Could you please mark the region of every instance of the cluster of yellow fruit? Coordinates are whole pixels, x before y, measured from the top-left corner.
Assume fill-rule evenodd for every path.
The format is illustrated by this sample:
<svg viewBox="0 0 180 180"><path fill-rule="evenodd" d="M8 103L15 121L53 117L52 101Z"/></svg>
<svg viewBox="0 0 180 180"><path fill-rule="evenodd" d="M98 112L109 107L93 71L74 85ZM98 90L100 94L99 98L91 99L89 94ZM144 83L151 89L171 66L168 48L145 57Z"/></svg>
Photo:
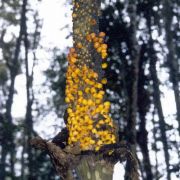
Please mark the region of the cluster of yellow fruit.
<svg viewBox="0 0 180 180"><path fill-rule="evenodd" d="M86 38L89 42L93 42L94 46L94 48L95 48L97 52L101 54L102 59L105 59L106 58L108 54L107 53L107 44L104 43L105 32L104 34L104 32L100 32L98 35L98 36L94 33L88 34L86 37Z"/></svg>
<svg viewBox="0 0 180 180"><path fill-rule="evenodd" d="M68 122L67 127L69 131L69 135L68 144L73 145L79 143L81 150L93 150L98 151L102 145L111 144L116 142L115 131L114 125L112 120L109 115L110 106L110 102L104 100L104 94L103 85L107 83L107 79L99 77L97 72L96 72L85 64L79 63L78 55L75 48L80 49L82 48L80 43L74 48L70 48L70 51L68 55L68 61L69 63L66 75L66 89L65 91L66 95L65 102L69 105L67 110L68 114ZM103 33L99 33L99 37L92 33L87 37L88 41L94 41L94 48L96 48L98 52L100 52L104 60L107 55L107 45L103 44L103 40L100 44L100 38L102 38L106 35ZM97 47L97 40L92 40L96 37L99 43L99 47ZM106 67L102 64L102 68L107 68Z"/></svg>

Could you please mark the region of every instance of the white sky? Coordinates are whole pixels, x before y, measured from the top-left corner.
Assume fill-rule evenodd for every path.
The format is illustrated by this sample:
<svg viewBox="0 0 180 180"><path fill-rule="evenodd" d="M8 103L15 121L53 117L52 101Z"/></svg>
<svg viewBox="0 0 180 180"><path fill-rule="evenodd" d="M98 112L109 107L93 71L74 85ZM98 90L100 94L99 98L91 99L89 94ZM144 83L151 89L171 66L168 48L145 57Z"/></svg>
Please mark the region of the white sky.
<svg viewBox="0 0 180 180"><path fill-rule="evenodd" d="M71 7L66 5L67 4L66 0L43 0L40 6L35 8L39 8L40 15L43 19L43 25L41 33L41 41L40 43L46 50L40 49L37 52L37 56L39 60L39 65L35 67L35 88L41 88L42 82L46 79L42 75L42 71L46 70L49 66L49 59L51 58L51 54L47 50L52 48L57 47L63 51L65 51L68 46L72 46L72 38L66 39L69 34L72 28L71 13ZM14 98L14 102L12 112L13 116L17 118L22 117L25 115L26 102L25 75L19 75L16 79L16 85L17 93ZM164 85L161 89L163 93L161 101L162 101L163 109L165 117L172 116L176 113L175 106L174 95L172 91ZM47 117L41 122L36 123L35 129L45 138L48 135L49 136L57 132L52 125L57 124L57 122L52 121L52 113L49 118ZM123 180L124 172L124 167L118 163L115 167L115 171L113 180ZM168 77L166 72L161 71L159 73L162 81L165 81ZM63 28L68 24L69 28ZM43 101L42 95L39 100ZM46 131L49 130L49 132Z"/></svg>

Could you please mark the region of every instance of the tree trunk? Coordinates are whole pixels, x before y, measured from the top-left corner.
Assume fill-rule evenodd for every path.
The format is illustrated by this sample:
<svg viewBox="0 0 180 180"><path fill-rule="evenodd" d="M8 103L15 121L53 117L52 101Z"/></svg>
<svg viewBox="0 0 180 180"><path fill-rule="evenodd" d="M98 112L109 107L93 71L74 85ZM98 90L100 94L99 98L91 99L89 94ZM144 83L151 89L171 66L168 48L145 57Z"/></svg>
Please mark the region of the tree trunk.
<svg viewBox="0 0 180 180"><path fill-rule="evenodd" d="M23 28L23 32L25 52L25 60L26 78L26 94L27 102L25 120L25 135L27 135L27 145L28 163L28 178L29 180L34 179L36 178L35 173L33 157L33 151L30 145L30 140L32 139L33 131L33 119L32 114L33 96L33 88L32 90L33 82L33 69L31 70L32 74L30 74L29 69L29 61L28 57L29 47L29 43L27 29L27 17L26 19L27 5L28 1L27 0L23 0L24 8Z"/></svg>
<svg viewBox="0 0 180 180"><path fill-rule="evenodd" d="M161 138L163 146L163 150L164 150L166 166L167 174L167 179L170 180L170 162L169 164L170 159L168 149L168 145L166 131L166 125L164 117L161 102L160 98L161 100L159 85L159 81L157 76L156 63L156 57L155 53L153 49L153 45L152 38L149 43L150 45L150 51L149 55L150 59L150 72L153 82L153 92L155 108L157 109L157 111L159 119L159 125L161 133Z"/></svg>
<svg viewBox="0 0 180 180"><path fill-rule="evenodd" d="M87 156L89 157L84 157L82 158L80 163L76 169L77 171L78 176L80 180L112 180L113 174L113 164L109 163L104 160L97 159L97 157L93 156Z"/></svg>
<svg viewBox="0 0 180 180"><path fill-rule="evenodd" d="M178 71L179 67L178 60L179 59L175 58L176 50L175 52L174 40L173 36L174 32L171 30L173 25L172 23L173 13L173 4L172 2L168 0L164 0L164 17L166 36L166 43L168 50L167 59L168 67L170 71L169 76L170 74L170 80L172 83L174 92L176 107L177 112L176 117L176 118L178 122L178 126L179 136L180 134L180 98L179 83L179 79L178 75L179 73Z"/></svg>
<svg viewBox="0 0 180 180"><path fill-rule="evenodd" d="M128 143L130 143L131 150L132 150L135 155L136 153L136 124L137 110L138 104L137 106L138 92L138 82L139 62L139 57L140 49L137 41L136 34L137 23L136 16L136 1L129 1L128 7L128 11L131 23L129 29L130 33L129 42L129 46L132 63L132 69L131 71L132 75L130 75L134 78L132 78L129 93L129 98L128 103L129 101L129 105L128 109L129 109L127 116L128 117L127 120L126 134ZM129 161L127 161L127 165L126 169L125 178L126 180L130 180L131 179L129 175L130 169Z"/></svg>
<svg viewBox="0 0 180 180"><path fill-rule="evenodd" d="M146 129L146 121L147 123L146 115L149 109L150 105L151 101L150 103L149 91L144 88L147 82L147 78L144 71L144 67L147 62L145 57L144 56L144 52L146 51L146 47L144 44L141 49L141 53L139 65L139 73L138 92L138 104L139 118L140 120L139 125L139 129L137 133L137 142L139 145L140 146L143 157L143 174L145 174L145 179L148 180L153 180L153 176L151 166L149 154L148 145L148 133Z"/></svg>
<svg viewBox="0 0 180 180"><path fill-rule="evenodd" d="M165 158L166 167L167 175L167 179L170 180L170 158L168 150L168 142L166 132L166 123L164 117L161 101L161 98L159 86L159 81L156 68L157 57L156 54L154 47L154 42L152 36L152 25L153 27L152 21L153 17L151 17L153 5L150 1L150 5L148 9L146 18L147 20L147 26L149 34L149 38L148 47L149 47L148 52L150 63L149 71L153 82L153 99L155 107L156 108L159 119L159 124L161 136L161 141L162 141Z"/></svg>
<svg viewBox="0 0 180 180"><path fill-rule="evenodd" d="M9 141L10 151L10 158L11 176L13 180L15 177L14 165L15 163L15 156L16 152L15 151L14 134L13 129L14 131L14 125L12 121L12 116L11 112L13 103L14 92L15 86L15 80L18 73L19 67L18 59L20 51L20 47L22 38L22 28L23 10L23 5L22 8L21 18L20 25L20 30L18 38L17 38L15 50L13 59L8 60L7 63L8 68L9 66L10 74L10 80L11 80L9 89L8 96L6 103L6 110L5 117L8 124L8 128L9 128L6 134L7 138L7 141L8 143ZM6 160L7 152L8 154L7 147L7 143L2 147L2 149L6 149L6 151L4 154L4 160ZM4 173L5 169L5 166L2 170L2 174L6 174ZM2 180L4 180L5 177L2 177Z"/></svg>
<svg viewBox="0 0 180 180"><path fill-rule="evenodd" d="M14 95L15 83L16 76L18 75L19 67L18 57L19 57L21 43L23 35L23 20L25 17L25 6L23 2L22 7L21 13L20 28L19 35L16 42L16 45L13 59L8 60L7 63L8 68L9 66L11 80L9 89L8 96L6 104L6 111L5 116L7 123L8 129L6 133L7 141L5 145L4 143L4 147L2 144L2 148L4 152L4 159L3 157L4 162L1 163L5 163L8 152L9 151L10 155L10 166L11 176L13 180L15 177L15 172L14 168L15 162L15 157L16 153L14 139L14 134L13 129L14 131L14 125L12 121L12 116L11 112L12 108ZM2 174L5 175L5 165L2 169ZM4 177L3 175L2 179L3 180L5 179L5 176ZM9 142L9 145L6 144L8 144ZM9 148L7 147L10 146ZM8 148L9 150L7 150Z"/></svg>
<svg viewBox="0 0 180 180"><path fill-rule="evenodd" d="M81 43L84 49L84 54L82 50L78 58L83 62L79 62L88 65L89 66L98 73L99 77L100 80L103 76L103 72L101 68L101 61L100 57L93 47L87 45L87 40L86 38L88 34L93 33L98 34L99 30L99 25L100 5L100 0L91 0L81 1L76 0L74 1L73 14L73 33L74 47L77 47L78 43ZM89 155L91 156L86 156L81 159L76 169L79 178L82 180L88 179L92 180L108 180L112 179L113 171L113 167L114 165L109 163L104 160L101 159L101 160L96 157L98 156ZM90 57L87 57L86 54L90 54Z"/></svg>
<svg viewBox="0 0 180 180"><path fill-rule="evenodd" d="M155 122L155 118L156 110L155 105L153 108L152 117L153 131L152 129L153 133L153 137L154 141L153 147L155 154L155 170L154 177L155 179L159 179L159 174L158 165L159 167L158 159L158 155L157 140L157 128L156 126L157 122Z"/></svg>

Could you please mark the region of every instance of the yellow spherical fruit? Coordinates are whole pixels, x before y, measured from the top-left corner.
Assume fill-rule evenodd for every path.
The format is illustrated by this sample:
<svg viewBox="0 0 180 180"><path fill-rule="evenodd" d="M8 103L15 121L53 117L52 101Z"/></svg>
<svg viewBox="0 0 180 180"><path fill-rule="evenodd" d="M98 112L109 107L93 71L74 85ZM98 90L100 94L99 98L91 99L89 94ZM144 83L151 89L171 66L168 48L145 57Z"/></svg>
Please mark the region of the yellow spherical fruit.
<svg viewBox="0 0 180 180"><path fill-rule="evenodd" d="M78 95L81 96L83 95L83 92L82 91L78 91Z"/></svg>
<svg viewBox="0 0 180 180"><path fill-rule="evenodd" d="M77 58L78 54L77 56L77 53L73 53L72 56L76 58Z"/></svg>
<svg viewBox="0 0 180 180"><path fill-rule="evenodd" d="M66 104L67 103L71 102L70 101L70 100L67 96L65 99Z"/></svg>
<svg viewBox="0 0 180 180"><path fill-rule="evenodd" d="M88 84L92 86L96 83L93 81L89 81L89 83Z"/></svg>
<svg viewBox="0 0 180 180"><path fill-rule="evenodd" d="M100 89L103 87L101 83L97 83L96 86L99 90Z"/></svg>
<svg viewBox="0 0 180 180"><path fill-rule="evenodd" d="M105 69L106 69L108 65L106 64L108 63L102 63L102 68Z"/></svg>
<svg viewBox="0 0 180 180"><path fill-rule="evenodd" d="M72 113L73 112L71 108L68 108L67 111L68 113Z"/></svg>
<svg viewBox="0 0 180 180"><path fill-rule="evenodd" d="M95 42L94 44L94 48L98 49L96 48L100 47L100 43L99 42Z"/></svg>
<svg viewBox="0 0 180 180"><path fill-rule="evenodd" d="M75 48L70 48L70 53L75 53Z"/></svg>
<svg viewBox="0 0 180 180"><path fill-rule="evenodd" d="M104 95L105 93L105 92L101 90L100 92L99 90L99 94Z"/></svg>
<svg viewBox="0 0 180 180"><path fill-rule="evenodd" d="M107 58L108 54L106 53L102 53L101 55L102 59L103 59Z"/></svg>
<svg viewBox="0 0 180 180"><path fill-rule="evenodd" d="M101 103L101 99L96 99L95 102L96 104L100 104Z"/></svg>
<svg viewBox="0 0 180 180"><path fill-rule="evenodd" d="M112 104L108 101L107 101L103 103L105 104L104 105L108 107Z"/></svg>
<svg viewBox="0 0 180 180"><path fill-rule="evenodd" d="M85 105L87 105L87 100L85 99L83 99L82 103Z"/></svg>
<svg viewBox="0 0 180 180"><path fill-rule="evenodd" d="M82 103L83 100L81 96L80 98L78 98L77 102L80 103Z"/></svg>
<svg viewBox="0 0 180 180"><path fill-rule="evenodd" d="M87 103L90 107L91 106L93 105L93 102L90 98Z"/></svg>
<svg viewBox="0 0 180 180"><path fill-rule="evenodd" d="M76 138L73 136L72 135L71 140L72 142L76 142Z"/></svg>
<svg viewBox="0 0 180 180"><path fill-rule="evenodd" d="M99 37L105 37L106 34L104 32L100 32L99 35Z"/></svg>
<svg viewBox="0 0 180 180"><path fill-rule="evenodd" d="M76 74L79 74L80 73L80 69L78 67L75 71Z"/></svg>
<svg viewBox="0 0 180 180"><path fill-rule="evenodd" d="M101 45L102 49L107 49L107 44L103 44Z"/></svg>
<svg viewBox="0 0 180 180"><path fill-rule="evenodd" d="M103 43L103 38L99 38L98 41L100 44Z"/></svg>
<svg viewBox="0 0 180 180"><path fill-rule="evenodd" d="M92 130L92 133L96 134L97 132L97 131L94 127Z"/></svg>
<svg viewBox="0 0 180 180"><path fill-rule="evenodd" d="M102 47L98 47L97 50L98 54L99 53L102 51Z"/></svg>
<svg viewBox="0 0 180 180"><path fill-rule="evenodd" d="M100 139L97 143L97 145L101 146L103 143Z"/></svg>
<svg viewBox="0 0 180 180"><path fill-rule="evenodd" d="M101 146L96 146L95 149L95 151L99 151L100 147Z"/></svg>
<svg viewBox="0 0 180 180"><path fill-rule="evenodd" d="M77 42L77 46L80 50L83 46L81 45L83 44L79 42L78 44Z"/></svg>
<svg viewBox="0 0 180 180"><path fill-rule="evenodd" d="M99 125L103 125L104 123L103 119L102 121L101 119L98 123Z"/></svg>
<svg viewBox="0 0 180 180"><path fill-rule="evenodd" d="M93 75L94 78L98 78L98 74L94 72Z"/></svg>
<svg viewBox="0 0 180 180"><path fill-rule="evenodd" d="M79 134L77 133L79 132L75 131L73 132L73 136L75 136Z"/></svg>
<svg viewBox="0 0 180 180"><path fill-rule="evenodd" d="M103 97L103 95L98 93L98 95L97 93L95 97L99 99L102 99Z"/></svg>
<svg viewBox="0 0 180 180"><path fill-rule="evenodd" d="M96 34L95 33L91 33L90 35L93 40L96 36Z"/></svg>
<svg viewBox="0 0 180 180"><path fill-rule="evenodd" d="M110 119L105 119L105 123L109 123L110 121Z"/></svg>
<svg viewBox="0 0 180 180"><path fill-rule="evenodd" d="M103 54L107 53L107 50L106 49L102 49L101 52Z"/></svg>
<svg viewBox="0 0 180 180"><path fill-rule="evenodd" d="M101 81L102 84L107 84L107 79L105 78L104 77Z"/></svg>
<svg viewBox="0 0 180 180"><path fill-rule="evenodd" d="M93 40L94 43L99 41L99 38L98 37L94 37Z"/></svg>
<svg viewBox="0 0 180 180"><path fill-rule="evenodd" d="M74 18L78 17L77 16L77 14L73 13L72 16Z"/></svg>
<svg viewBox="0 0 180 180"><path fill-rule="evenodd" d="M85 83L89 84L90 80L87 78L86 80L85 78Z"/></svg>
<svg viewBox="0 0 180 180"><path fill-rule="evenodd" d="M88 88L85 88L85 92L88 94L90 92L90 88L86 87Z"/></svg>
<svg viewBox="0 0 180 180"><path fill-rule="evenodd" d="M91 41L91 35L87 34L89 35L86 35L86 39L89 41Z"/></svg>
<svg viewBox="0 0 180 180"><path fill-rule="evenodd" d="M90 91L92 94L97 92L96 91L96 90L93 86L90 90Z"/></svg>
<svg viewBox="0 0 180 180"><path fill-rule="evenodd" d="M95 144L95 140L91 139L90 142L90 144Z"/></svg>
<svg viewBox="0 0 180 180"><path fill-rule="evenodd" d="M73 78L76 78L77 76L78 75L74 72L71 73L73 74L71 74Z"/></svg>
<svg viewBox="0 0 180 180"><path fill-rule="evenodd" d="M112 121L107 124L112 127L113 127L113 122Z"/></svg>
<svg viewBox="0 0 180 180"><path fill-rule="evenodd" d="M91 124L86 127L90 130L94 129L93 128L93 124L92 126Z"/></svg>

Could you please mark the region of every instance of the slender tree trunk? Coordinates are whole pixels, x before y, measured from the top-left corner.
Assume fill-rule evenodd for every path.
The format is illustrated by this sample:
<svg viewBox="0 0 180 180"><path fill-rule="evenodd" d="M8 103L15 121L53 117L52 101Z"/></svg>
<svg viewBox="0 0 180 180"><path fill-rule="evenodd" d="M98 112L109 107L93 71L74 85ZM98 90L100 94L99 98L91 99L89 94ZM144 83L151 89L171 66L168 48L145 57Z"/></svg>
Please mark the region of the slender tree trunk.
<svg viewBox="0 0 180 180"><path fill-rule="evenodd" d="M150 59L150 71L151 77L153 81L153 92L155 108L157 109L157 111L159 119L159 125L161 133L161 138L163 146L163 150L164 150L166 166L167 174L167 179L170 180L170 162L169 164L170 159L168 149L168 145L166 131L166 125L164 117L161 102L160 98L161 100L159 85L159 81L157 76L156 63L156 58L157 58L153 49L153 43L152 38L149 43L150 45L149 55Z"/></svg>
<svg viewBox="0 0 180 180"><path fill-rule="evenodd" d="M141 120L140 125L139 132L137 138L138 143L141 149L141 150L143 157L143 163L144 169L146 176L145 180L153 180L153 175L152 173L150 160L148 148L148 143L147 139L148 139L147 137L148 133L145 126L146 124L146 120L145 115L144 117L141 113L140 118L140 122Z"/></svg>
<svg viewBox="0 0 180 180"><path fill-rule="evenodd" d="M32 83L32 78L29 74L29 70L28 55L27 37L26 36L28 35L25 35L25 58L26 76L26 85L27 103L26 111L25 124L25 134L27 134L27 145L28 161L29 175L29 179L33 179L34 178L33 163L33 157L32 148L30 146L30 140L32 139L33 129L32 111L32 104L33 102L31 93Z"/></svg>
<svg viewBox="0 0 180 180"><path fill-rule="evenodd" d="M22 140L22 144L23 148L22 146L21 160L21 180L25 180L25 167L24 169L25 165L25 157L24 159L25 149L26 147L25 146L26 142L25 144L25 136L23 136Z"/></svg>
<svg viewBox="0 0 180 180"><path fill-rule="evenodd" d="M35 176L35 174L33 160L33 154L32 149L30 145L30 140L32 139L33 131L33 124L32 113L33 95L32 87L33 79L32 75L30 75L29 70L29 62L28 58L29 44L27 30L27 20L26 16L27 8L27 0L23 0L24 7L24 11L23 28L24 41L25 53L25 60L26 78L26 86L27 104L26 108L25 125L25 134L27 134L27 144L28 162L29 174L28 178L29 180L37 178Z"/></svg>
<svg viewBox="0 0 180 180"><path fill-rule="evenodd" d="M176 108L176 118L178 122L178 127L179 137L180 135L180 96L179 77L179 70L178 57L175 56L177 55L176 48L176 44L175 46L173 35L174 37L174 31L171 30L173 25L173 4L172 2L168 0L164 0L164 21L166 36L166 44L168 51L167 58L167 62L168 66L170 73L169 71L170 82L172 82L172 85L174 93ZM177 152L179 158L180 156L180 149L177 149ZM179 169L180 167L180 160L179 162Z"/></svg>
<svg viewBox="0 0 180 180"><path fill-rule="evenodd" d="M131 50L130 55L131 53L132 67L132 75L133 79L131 85L131 87L129 95L129 105L128 120L126 129L127 135L127 139L130 144L132 150L135 155L136 153L136 125L137 109L137 105L138 91L137 93L138 87L138 75L139 67L138 69L139 63L139 53L140 51L136 37L136 30L137 26L136 19L136 5L135 1L129 1L128 10L131 23L130 26L130 33L129 44L131 44L130 48ZM128 161L127 162L126 171L125 175L125 179L127 180L131 179L129 175L130 169L130 167Z"/></svg>
<svg viewBox="0 0 180 180"><path fill-rule="evenodd" d="M0 173L1 171L0 175L0 179L5 180L5 174L6 176L5 169L6 165L5 162L7 153L7 149L5 148L7 148L6 143L8 142L5 142L5 137L4 139L5 136L3 132L2 136L3 138L1 142L2 142L1 147L2 147L1 154L0 169Z"/></svg>
<svg viewBox="0 0 180 180"><path fill-rule="evenodd" d="M146 113L148 112L150 105L149 93L144 87L146 83L146 77L144 73L144 65L146 62L144 58L144 53L146 49L146 46L142 46L141 51L141 56L139 64L139 73L138 92L138 107L140 123L139 124L139 129L137 135L137 142L139 145L140 146L143 157L143 170L144 170L143 174L145 174L145 177L143 177L147 180L153 180L153 175L152 173L150 160L148 146L148 133L146 129Z"/></svg>
<svg viewBox="0 0 180 180"><path fill-rule="evenodd" d="M169 76L170 74L170 80L172 83L174 92L176 107L177 113L176 117L178 122L178 126L179 136L180 134L180 95L179 84L179 80L178 73L179 75L178 68L179 70L178 59L174 57L176 53L175 50L173 35L175 33L171 30L173 23L172 25L173 13L173 2L172 2L168 0L164 0L164 18L166 34L166 43L168 50L167 58L168 66L170 71Z"/></svg>
<svg viewBox="0 0 180 180"><path fill-rule="evenodd" d="M14 87L16 75L16 73L13 69L11 72L11 83L8 98L6 105L6 114L7 126L7 130L6 135L7 141L9 144L6 143L4 147L1 147L6 149L5 155L5 159L4 160L6 159L6 156L9 150L10 154L10 163L11 175L12 179L15 178L14 163L15 165L15 153L16 155L14 139L14 134L13 129L14 131L14 125L12 121L12 116L11 112L13 101L14 91ZM15 67L16 69L18 65L16 63ZM8 146L10 147L7 147Z"/></svg>
<svg viewBox="0 0 180 180"><path fill-rule="evenodd" d="M148 47L149 45L148 53L150 61L150 65L149 69L150 73L153 83L153 97L155 108L156 108L159 119L159 124L161 136L165 158L166 167L167 175L167 180L168 180L172 179L170 177L170 158L168 150L168 142L166 132L166 123L164 117L161 101L161 98L159 86L159 81L156 68L157 57L156 54L154 47L154 42L152 36L152 17L153 19L152 15L151 17L153 4L150 2L149 7L146 18L147 20L147 26L150 38L149 36L149 38Z"/></svg>
<svg viewBox="0 0 180 180"><path fill-rule="evenodd" d="M22 31L20 30L19 36L17 40L16 45L14 57L12 60L12 62L7 62L8 66L10 70L10 74L11 80L9 90L8 98L6 104L6 114L5 112L7 122L8 124L7 140L10 144L10 158L11 176L13 180L15 177L14 167L15 161L15 152L14 135L14 131L13 133L14 128L13 125L14 127L12 120L12 116L11 112L13 103L14 92L15 86L15 79L18 73L19 66L18 62L18 58L20 50L20 45L22 37ZM5 158L6 160L6 156L8 152L6 152L5 154ZM5 147L1 147L6 149L8 149ZM5 178L4 176L2 180ZM4 171L3 169L2 172ZM7 146L6 144L5 146Z"/></svg>
<svg viewBox="0 0 180 180"><path fill-rule="evenodd" d="M14 92L15 86L15 80L18 73L19 67L18 59L20 51L20 49L23 33L23 20L25 17L24 8L25 10L25 4L23 3L22 7L20 25L20 30L19 35L17 39L15 50L14 57L12 60L7 62L8 68L9 66L11 80L10 85L8 97L6 104L6 114L5 112L7 122L8 122L9 131L6 133L8 133L7 138L8 136L8 141L10 144L10 158L11 176L13 180L15 177L14 165L15 163L15 151L14 134L13 129L14 129L12 120L12 116L11 112L13 103ZM4 160L6 159L7 151L4 155ZM6 174L4 173L5 169L2 169L2 173L2 174ZM1 149L6 149L6 145ZM2 177L2 180L6 179L4 178L6 177Z"/></svg>
<svg viewBox="0 0 180 180"><path fill-rule="evenodd" d="M154 119L155 117L156 111L155 107L153 107L154 109L152 113L152 117L153 131L152 129L153 133L153 137L154 141L153 147L155 154L155 170L154 177L155 179L159 179L159 173L158 166L159 166L157 154L158 150L157 145L157 139L156 134L157 136L157 130L155 126L156 126L156 123Z"/></svg>

